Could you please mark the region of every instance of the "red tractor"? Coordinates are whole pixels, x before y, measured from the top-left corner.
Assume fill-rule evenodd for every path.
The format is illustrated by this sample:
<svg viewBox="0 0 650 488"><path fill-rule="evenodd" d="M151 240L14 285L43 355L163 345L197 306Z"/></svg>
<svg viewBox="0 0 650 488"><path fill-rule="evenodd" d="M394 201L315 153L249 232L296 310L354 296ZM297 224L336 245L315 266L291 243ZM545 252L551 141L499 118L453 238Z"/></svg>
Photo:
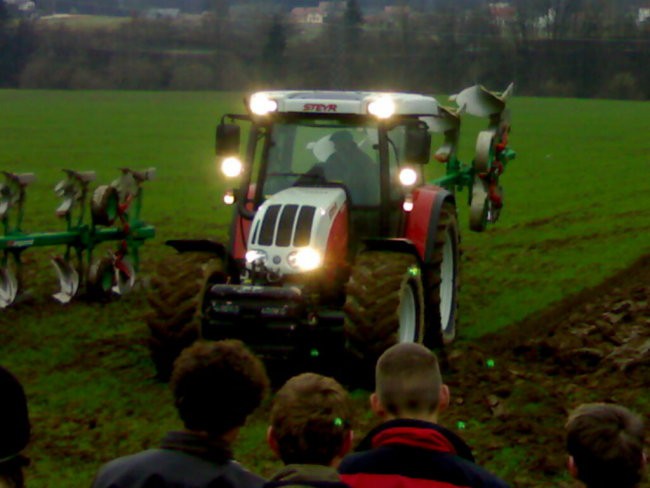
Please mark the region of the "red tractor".
<svg viewBox="0 0 650 488"><path fill-rule="evenodd" d="M499 177L514 154L507 146L509 123L505 102L511 87L499 95L476 85L455 96L456 109L442 107L432 96L400 93L313 91L271 91L252 94L246 115L225 114L216 130L216 157L225 176L239 181L239 187L225 193L224 202L234 207L229 244L206 240L173 240L166 242L179 252L164 263L153 281L149 299L152 309L148 322L152 357L160 377L168 376L175 356L199 337L207 339L240 338L265 358L298 361L357 358L371 365L388 346L398 342L420 342L433 349L453 340L456 334L459 258L459 232L456 213L456 191L468 187L471 229L480 231L497 219L503 202ZM478 135L475 159L466 166L455 157L462 112L489 118L489 127ZM433 157L447 166L446 176L427 184L423 169L431 157L431 133L443 133L444 141ZM250 124L244 158L240 156L240 124Z"/></svg>

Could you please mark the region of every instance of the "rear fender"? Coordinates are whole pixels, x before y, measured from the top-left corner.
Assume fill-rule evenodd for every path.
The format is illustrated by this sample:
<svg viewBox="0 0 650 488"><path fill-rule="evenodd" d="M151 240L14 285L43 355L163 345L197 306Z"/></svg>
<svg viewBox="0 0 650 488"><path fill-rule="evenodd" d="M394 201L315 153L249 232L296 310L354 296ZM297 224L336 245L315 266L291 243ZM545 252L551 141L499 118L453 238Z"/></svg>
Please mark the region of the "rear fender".
<svg viewBox="0 0 650 488"><path fill-rule="evenodd" d="M433 185L427 185L415 189L413 192L413 208L407 215L405 230L405 239L413 244L421 261L425 266L432 263L439 220L443 203L448 202L455 204L455 198L453 194L446 189Z"/></svg>
<svg viewBox="0 0 650 488"><path fill-rule="evenodd" d="M365 250L378 251L386 251L397 252L405 254L411 254L417 258L420 265L423 265L422 260L417 248L411 240L403 238L389 238L387 239L365 239L363 242L365 246Z"/></svg>
<svg viewBox="0 0 650 488"><path fill-rule="evenodd" d="M168 240L164 243L173 248L180 253L191 252L203 252L213 254L221 259L225 265L226 271L235 284L239 282L240 268L236 261L223 244L218 242L207 239L180 239L176 240Z"/></svg>
<svg viewBox="0 0 650 488"><path fill-rule="evenodd" d="M228 259L228 253L224 245L218 242L207 239L178 239L174 240L168 240L164 243L181 253L190 252L206 252L215 254L224 260Z"/></svg>

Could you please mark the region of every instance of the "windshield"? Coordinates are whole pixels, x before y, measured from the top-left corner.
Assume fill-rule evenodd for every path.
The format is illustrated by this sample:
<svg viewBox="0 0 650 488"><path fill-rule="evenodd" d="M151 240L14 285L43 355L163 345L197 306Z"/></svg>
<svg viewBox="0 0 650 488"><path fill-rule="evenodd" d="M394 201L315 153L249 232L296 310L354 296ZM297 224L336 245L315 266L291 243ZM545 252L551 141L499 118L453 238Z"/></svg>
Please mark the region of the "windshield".
<svg viewBox="0 0 650 488"><path fill-rule="evenodd" d="M296 122L274 124L271 134L271 141L263 190L263 195L268 196L293 185L316 185L326 183L339 183L346 187L353 205L379 205L380 201L378 134L377 125L342 125L340 121L322 120L304 120Z"/></svg>
<svg viewBox="0 0 650 488"><path fill-rule="evenodd" d="M341 184L346 188L352 205L365 206L380 206L380 175L379 126L373 121L363 124L344 124L340 120L324 119L306 119L274 123L269 133L270 141L267 158L266 172L262 183L262 194L265 198L292 186L306 186L328 184ZM403 162L406 125L398 124L386 130L387 152L387 164L390 182L390 201L397 201L403 198L405 190L399 181L399 170ZM262 156L262 152L258 150L258 156Z"/></svg>

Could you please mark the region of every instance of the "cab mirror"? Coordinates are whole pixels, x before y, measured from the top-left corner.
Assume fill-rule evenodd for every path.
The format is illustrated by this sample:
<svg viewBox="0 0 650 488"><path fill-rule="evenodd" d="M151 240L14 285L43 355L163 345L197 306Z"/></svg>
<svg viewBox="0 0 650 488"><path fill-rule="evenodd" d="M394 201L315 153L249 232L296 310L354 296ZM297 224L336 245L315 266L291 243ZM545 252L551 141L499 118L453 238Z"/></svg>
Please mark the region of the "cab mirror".
<svg viewBox="0 0 650 488"><path fill-rule="evenodd" d="M217 156L230 156L239 154L240 138L240 129L239 125L222 123L217 126L216 133L216 138L215 151Z"/></svg>
<svg viewBox="0 0 650 488"><path fill-rule="evenodd" d="M431 149L431 135L426 126L419 126L415 127L406 127L405 150L405 162L415 164L426 164L429 160Z"/></svg>

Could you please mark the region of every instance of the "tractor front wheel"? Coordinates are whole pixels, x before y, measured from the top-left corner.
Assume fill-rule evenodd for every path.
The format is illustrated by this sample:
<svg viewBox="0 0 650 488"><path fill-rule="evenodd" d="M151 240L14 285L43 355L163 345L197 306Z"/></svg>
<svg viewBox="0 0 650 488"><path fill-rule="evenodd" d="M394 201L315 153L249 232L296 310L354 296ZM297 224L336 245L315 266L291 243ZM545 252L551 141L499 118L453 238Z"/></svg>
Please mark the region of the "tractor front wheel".
<svg viewBox="0 0 650 488"><path fill-rule="evenodd" d="M347 348L352 355L373 365L375 361L384 350L399 342L424 342L424 306L422 276L417 258L412 255L386 251L367 251L358 255L346 288L344 328Z"/></svg>
<svg viewBox="0 0 650 488"><path fill-rule="evenodd" d="M207 285L225 282L227 278L222 260L213 254L202 252L188 252L170 256L161 263L151 281L151 288L147 297L150 307L150 312L147 317L147 324L150 330L149 347L152 360L155 366L158 378L166 381L170 377L174 361L183 349L189 346L199 338L200 321L199 312Z"/></svg>

